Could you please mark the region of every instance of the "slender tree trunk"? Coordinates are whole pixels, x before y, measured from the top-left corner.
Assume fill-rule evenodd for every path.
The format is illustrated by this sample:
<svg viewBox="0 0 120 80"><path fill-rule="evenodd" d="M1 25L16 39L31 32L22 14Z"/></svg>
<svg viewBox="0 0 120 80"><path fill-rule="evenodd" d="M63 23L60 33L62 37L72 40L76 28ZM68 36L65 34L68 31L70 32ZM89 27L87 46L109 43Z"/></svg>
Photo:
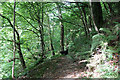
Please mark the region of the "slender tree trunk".
<svg viewBox="0 0 120 80"><path fill-rule="evenodd" d="M66 42L65 40L66 44L66 50L70 49L69 48L69 39L70 38L66 37ZM66 34L67 35L70 31L70 29L67 29Z"/></svg>
<svg viewBox="0 0 120 80"><path fill-rule="evenodd" d="M39 26L40 30L39 28L40 37L41 47L42 50L41 51L42 55L41 53L42 59L44 56L44 42L43 35L42 31L43 33L42 28L43 26L40 21L40 17L38 21Z"/></svg>
<svg viewBox="0 0 120 80"><path fill-rule="evenodd" d="M60 5L57 3L56 2L57 6L59 15L60 24L61 28L61 38L60 43L61 47L61 51L64 51L64 26L62 20L62 15Z"/></svg>
<svg viewBox="0 0 120 80"><path fill-rule="evenodd" d="M109 11L107 7L105 2L103 2L104 7L107 13L109 14Z"/></svg>
<svg viewBox="0 0 120 80"><path fill-rule="evenodd" d="M14 14L13 27L13 39L14 37L13 42L13 47L14 45L13 54L13 60L12 73L12 78L14 79L15 78L14 74L15 62L15 58L16 46L16 42L15 29L15 10L16 4L16 0L14 0L14 13L12 14Z"/></svg>
<svg viewBox="0 0 120 80"><path fill-rule="evenodd" d="M42 3L42 25L43 25L44 19L44 3ZM44 30L43 26L42 27L41 25L42 30L43 40L43 45L45 49L44 37Z"/></svg>
<svg viewBox="0 0 120 80"><path fill-rule="evenodd" d="M52 39L51 37L50 42L51 40L51 45L52 55L55 55L54 48L52 42L53 44Z"/></svg>
<svg viewBox="0 0 120 80"><path fill-rule="evenodd" d="M107 2L108 8L109 6L109 11L112 17L114 14L115 16L114 11L112 8L112 3Z"/></svg>
<svg viewBox="0 0 120 80"><path fill-rule="evenodd" d="M79 10L81 17L82 22L84 26L85 34L87 38L87 31L85 22L83 18L83 15L81 9L79 5L79 3L76 3L77 6Z"/></svg>
<svg viewBox="0 0 120 80"><path fill-rule="evenodd" d="M9 18L6 17L1 14L0 15L0 16L6 19L9 23L12 28L14 28L15 32L16 32L17 36L18 43L16 43L18 46L18 50L20 51L18 51L20 59L21 64L23 69L27 68L26 67L25 63L22 52L21 53L20 40L19 33L18 32L11 22Z"/></svg>
<svg viewBox="0 0 120 80"><path fill-rule="evenodd" d="M49 19L49 15L48 17L48 24L49 30L50 42L52 53L52 55L55 55L53 44L51 32L50 24Z"/></svg>
<svg viewBox="0 0 120 80"><path fill-rule="evenodd" d="M90 30L88 31L92 30L92 18L90 14L89 17L89 22L90 28L89 26Z"/></svg>
<svg viewBox="0 0 120 80"><path fill-rule="evenodd" d="M40 37L41 47L42 51L41 49L41 56L43 60L45 56L44 53L45 55L45 49L44 38L43 31L44 33L43 28L43 23L44 19L43 8L43 3L41 4L41 8L42 14L41 12L42 16L42 20L40 20L40 12L38 10L38 16L37 14L39 28Z"/></svg>
<svg viewBox="0 0 120 80"><path fill-rule="evenodd" d="M86 13L84 7L82 7L82 10L84 17L85 22L84 20L85 24L86 26L87 24L87 20Z"/></svg>
<svg viewBox="0 0 120 80"><path fill-rule="evenodd" d="M89 28L87 22L87 15L84 7L82 7L83 14L84 16L84 21L85 19L84 23L85 21L86 32L87 30L87 34L90 38L89 32L90 34Z"/></svg>
<svg viewBox="0 0 120 80"><path fill-rule="evenodd" d="M39 21L39 23L40 31L39 29L40 35L41 46L42 52L41 53L43 54L41 55L43 59L44 53L44 43L42 31L41 26Z"/></svg>
<svg viewBox="0 0 120 80"><path fill-rule="evenodd" d="M22 65L22 68L25 69L26 67L26 66L23 56L21 49L20 41L20 37L18 33L17 36L18 44L17 42L19 56L20 57L20 61Z"/></svg>

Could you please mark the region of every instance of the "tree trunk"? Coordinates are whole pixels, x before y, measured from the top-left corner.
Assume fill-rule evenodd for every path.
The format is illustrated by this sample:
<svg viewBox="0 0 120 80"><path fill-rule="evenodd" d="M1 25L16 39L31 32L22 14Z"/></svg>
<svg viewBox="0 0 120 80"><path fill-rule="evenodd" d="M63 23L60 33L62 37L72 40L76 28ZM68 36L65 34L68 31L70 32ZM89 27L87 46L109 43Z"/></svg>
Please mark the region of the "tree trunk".
<svg viewBox="0 0 120 80"><path fill-rule="evenodd" d="M49 40L51 41L51 45L52 55L55 55L54 48L52 42L52 38Z"/></svg>
<svg viewBox="0 0 120 80"><path fill-rule="evenodd" d="M43 25L44 19L44 3L42 3L42 25ZM44 30L43 26L42 27L41 25L42 30L43 40L43 45L45 49L44 37L43 33L44 35Z"/></svg>
<svg viewBox="0 0 120 80"><path fill-rule="evenodd" d="M53 44L52 38L51 35L51 28L50 31L50 42L52 53L52 55L55 55Z"/></svg>
<svg viewBox="0 0 120 80"><path fill-rule="evenodd" d="M40 31L39 29L40 36L41 46L42 52L41 50L42 55L41 55L43 59L44 53L44 42L43 37L42 30L40 22L39 21L39 25Z"/></svg>
<svg viewBox="0 0 120 80"><path fill-rule="evenodd" d="M104 7L107 13L109 14L109 11L107 7L105 2L103 2Z"/></svg>
<svg viewBox="0 0 120 80"><path fill-rule="evenodd" d="M116 15L114 14L114 10L112 8L112 3L107 2L109 9L109 11L111 15L112 16Z"/></svg>
<svg viewBox="0 0 120 80"><path fill-rule="evenodd" d="M85 9L86 8L82 7L82 10L84 17L85 22L84 20L85 24L86 26L87 24L87 19Z"/></svg>
<svg viewBox="0 0 120 80"><path fill-rule="evenodd" d="M92 18L90 13L89 18L89 30L91 33L92 29ZM90 34L90 36L91 36L91 35Z"/></svg>
<svg viewBox="0 0 120 80"><path fill-rule="evenodd" d="M84 15L85 25L88 37L90 37L90 35L89 32L90 34L89 28L87 22L87 15L84 7L82 7L83 15Z"/></svg>
<svg viewBox="0 0 120 80"><path fill-rule="evenodd" d="M0 16L6 19L7 19L7 20L12 28L14 28L15 32L16 32L17 36L18 43L16 43L18 46L18 50L20 51L18 51L20 59L21 64L23 69L27 68L26 67L25 63L22 52L21 53L20 40L19 33L18 32L15 28L11 22L9 18L6 17L1 14L0 15Z"/></svg>
<svg viewBox="0 0 120 80"><path fill-rule="evenodd" d="M16 42L15 29L15 10L16 4L16 0L14 0L14 11L13 15L14 13L13 26L13 47L14 45L13 54L13 60L12 73L12 78L14 79L15 78L14 74L15 62L15 58L16 46Z"/></svg>
<svg viewBox="0 0 120 80"><path fill-rule="evenodd" d="M99 33L99 29L103 26L103 19L102 12L102 8L100 4L100 2L90 2L91 9L91 13L93 20L94 25L97 32L98 31Z"/></svg>
<svg viewBox="0 0 120 80"><path fill-rule="evenodd" d="M49 15L48 18L48 24L49 30L50 42L52 53L52 55L55 55L53 44L52 37L51 38L52 34L51 36L51 31L49 19Z"/></svg>
<svg viewBox="0 0 120 80"><path fill-rule="evenodd" d="M43 33L42 29L43 25L42 26L39 18L38 25L39 23L39 29L40 27L39 31L40 35L41 46L42 52L41 50L42 55L41 53L42 59L44 56L44 42L43 35L42 31Z"/></svg>
<svg viewBox="0 0 120 80"><path fill-rule="evenodd" d="M41 5L41 10L42 14L41 12L42 16L42 19L40 21L40 14L38 10L38 14L37 16L38 20L39 30L40 36L41 48L42 49L41 52L40 56L41 56L43 60L45 56L44 53L45 55L45 46L44 41L43 28L43 20L44 22L43 18L44 20L43 7L43 2ZM40 9L39 8L39 10L40 10Z"/></svg>
<svg viewBox="0 0 120 80"><path fill-rule="evenodd" d="M61 47L61 51L64 51L64 26L62 20L62 15L60 5L57 3L56 2L57 6L59 15L60 24L61 28L61 38L60 43Z"/></svg>
<svg viewBox="0 0 120 80"><path fill-rule="evenodd" d="M25 69L26 67L26 66L23 56L21 49L20 41L20 37L18 33L17 36L18 44L17 42L19 56L20 57L20 61L22 65L22 68Z"/></svg>
<svg viewBox="0 0 120 80"><path fill-rule="evenodd" d="M79 10L81 17L82 22L84 27L86 38L87 36L87 30L85 22L83 16L82 11L79 5L79 3L76 3L77 6Z"/></svg>

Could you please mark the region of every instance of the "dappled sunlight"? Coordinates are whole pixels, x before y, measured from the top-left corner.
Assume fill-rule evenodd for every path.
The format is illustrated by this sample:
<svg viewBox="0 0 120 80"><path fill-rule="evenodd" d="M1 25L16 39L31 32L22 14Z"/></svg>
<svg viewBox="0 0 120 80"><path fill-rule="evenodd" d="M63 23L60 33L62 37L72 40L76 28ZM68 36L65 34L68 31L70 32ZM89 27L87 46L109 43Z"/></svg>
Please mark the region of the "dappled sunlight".
<svg viewBox="0 0 120 80"><path fill-rule="evenodd" d="M76 80L76 78L117 78L120 74L120 16L120 3L114 3L104 2L104 0L92 0L89 2L74 2L64 1L60 0L60 2L51 2L53 3L47 2L39 2L39 0L35 0L30 2L26 1L22 3L20 2L15 2L18 0L11 0L14 2L10 2L7 0L1 0L3 1L7 1L9 2L0 2L0 79L9 78L15 79L22 78L49 78L53 79L54 78L59 79L63 78L67 79L71 78ZM91 1L98 1L94 2ZM114 1L116 0L111 0Z"/></svg>
<svg viewBox="0 0 120 80"><path fill-rule="evenodd" d="M64 56L65 57L61 57L57 59L56 60L57 64L53 67L55 67L54 73L50 73L53 72L49 70L45 71L48 72L44 74L45 79L46 77L51 78L74 78L85 77L86 75L84 71L85 71L85 65L87 64L81 61L81 63L75 62L73 64L73 61L72 63L70 59Z"/></svg>
<svg viewBox="0 0 120 80"><path fill-rule="evenodd" d="M59 78L84 78L84 77L88 78L89 77L87 73L86 75L86 71L80 70L82 71L74 71L68 74L65 74L67 75Z"/></svg>

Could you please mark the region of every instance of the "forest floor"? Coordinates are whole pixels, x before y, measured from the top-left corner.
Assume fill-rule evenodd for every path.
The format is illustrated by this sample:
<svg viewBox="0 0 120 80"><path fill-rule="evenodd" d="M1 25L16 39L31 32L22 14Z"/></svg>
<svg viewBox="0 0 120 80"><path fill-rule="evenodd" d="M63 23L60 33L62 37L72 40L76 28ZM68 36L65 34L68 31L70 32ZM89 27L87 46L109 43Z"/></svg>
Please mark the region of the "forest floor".
<svg viewBox="0 0 120 80"><path fill-rule="evenodd" d="M99 64L101 61L103 57L103 55L101 54L96 54L93 56L89 58L91 59L87 60L73 60L69 57L67 56L55 57L51 59L49 59L38 65L31 69L30 70L27 75L26 77L31 78L49 78L47 79L51 78L56 80L57 79L62 79L60 78L64 79L69 78L75 79L78 78L76 79L83 78L101 78L101 76L112 78L116 78L118 77L118 73L116 72L118 67L118 65L114 65L114 67L111 62L111 61L104 62L103 64Z"/></svg>
<svg viewBox="0 0 120 80"><path fill-rule="evenodd" d="M86 66L86 61L85 63L83 59L83 61L79 61L78 63L78 61L74 62L70 60L67 56L63 56L58 58L50 60L49 60L42 64L38 65L35 69L31 70L30 74L29 72L29 77L32 78L58 78L56 79L63 78L78 78L87 77L85 66Z"/></svg>

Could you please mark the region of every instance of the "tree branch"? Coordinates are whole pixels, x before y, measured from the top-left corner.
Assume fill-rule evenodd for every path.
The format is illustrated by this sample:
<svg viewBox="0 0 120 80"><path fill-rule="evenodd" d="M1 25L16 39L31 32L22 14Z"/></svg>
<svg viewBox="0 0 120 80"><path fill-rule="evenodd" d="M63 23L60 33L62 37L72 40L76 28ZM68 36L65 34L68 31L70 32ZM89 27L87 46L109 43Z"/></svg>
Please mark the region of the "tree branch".
<svg viewBox="0 0 120 80"><path fill-rule="evenodd" d="M34 27L36 26L34 26L22 15L16 12L16 14L17 14L22 17L23 17L26 22L27 20L27 23L31 25L36 31L40 31L36 28Z"/></svg>
<svg viewBox="0 0 120 80"><path fill-rule="evenodd" d="M10 19L4 16L0 13L0 16L7 20L12 28L14 28L13 24L11 23ZM15 28L15 31L18 36L19 34Z"/></svg>

